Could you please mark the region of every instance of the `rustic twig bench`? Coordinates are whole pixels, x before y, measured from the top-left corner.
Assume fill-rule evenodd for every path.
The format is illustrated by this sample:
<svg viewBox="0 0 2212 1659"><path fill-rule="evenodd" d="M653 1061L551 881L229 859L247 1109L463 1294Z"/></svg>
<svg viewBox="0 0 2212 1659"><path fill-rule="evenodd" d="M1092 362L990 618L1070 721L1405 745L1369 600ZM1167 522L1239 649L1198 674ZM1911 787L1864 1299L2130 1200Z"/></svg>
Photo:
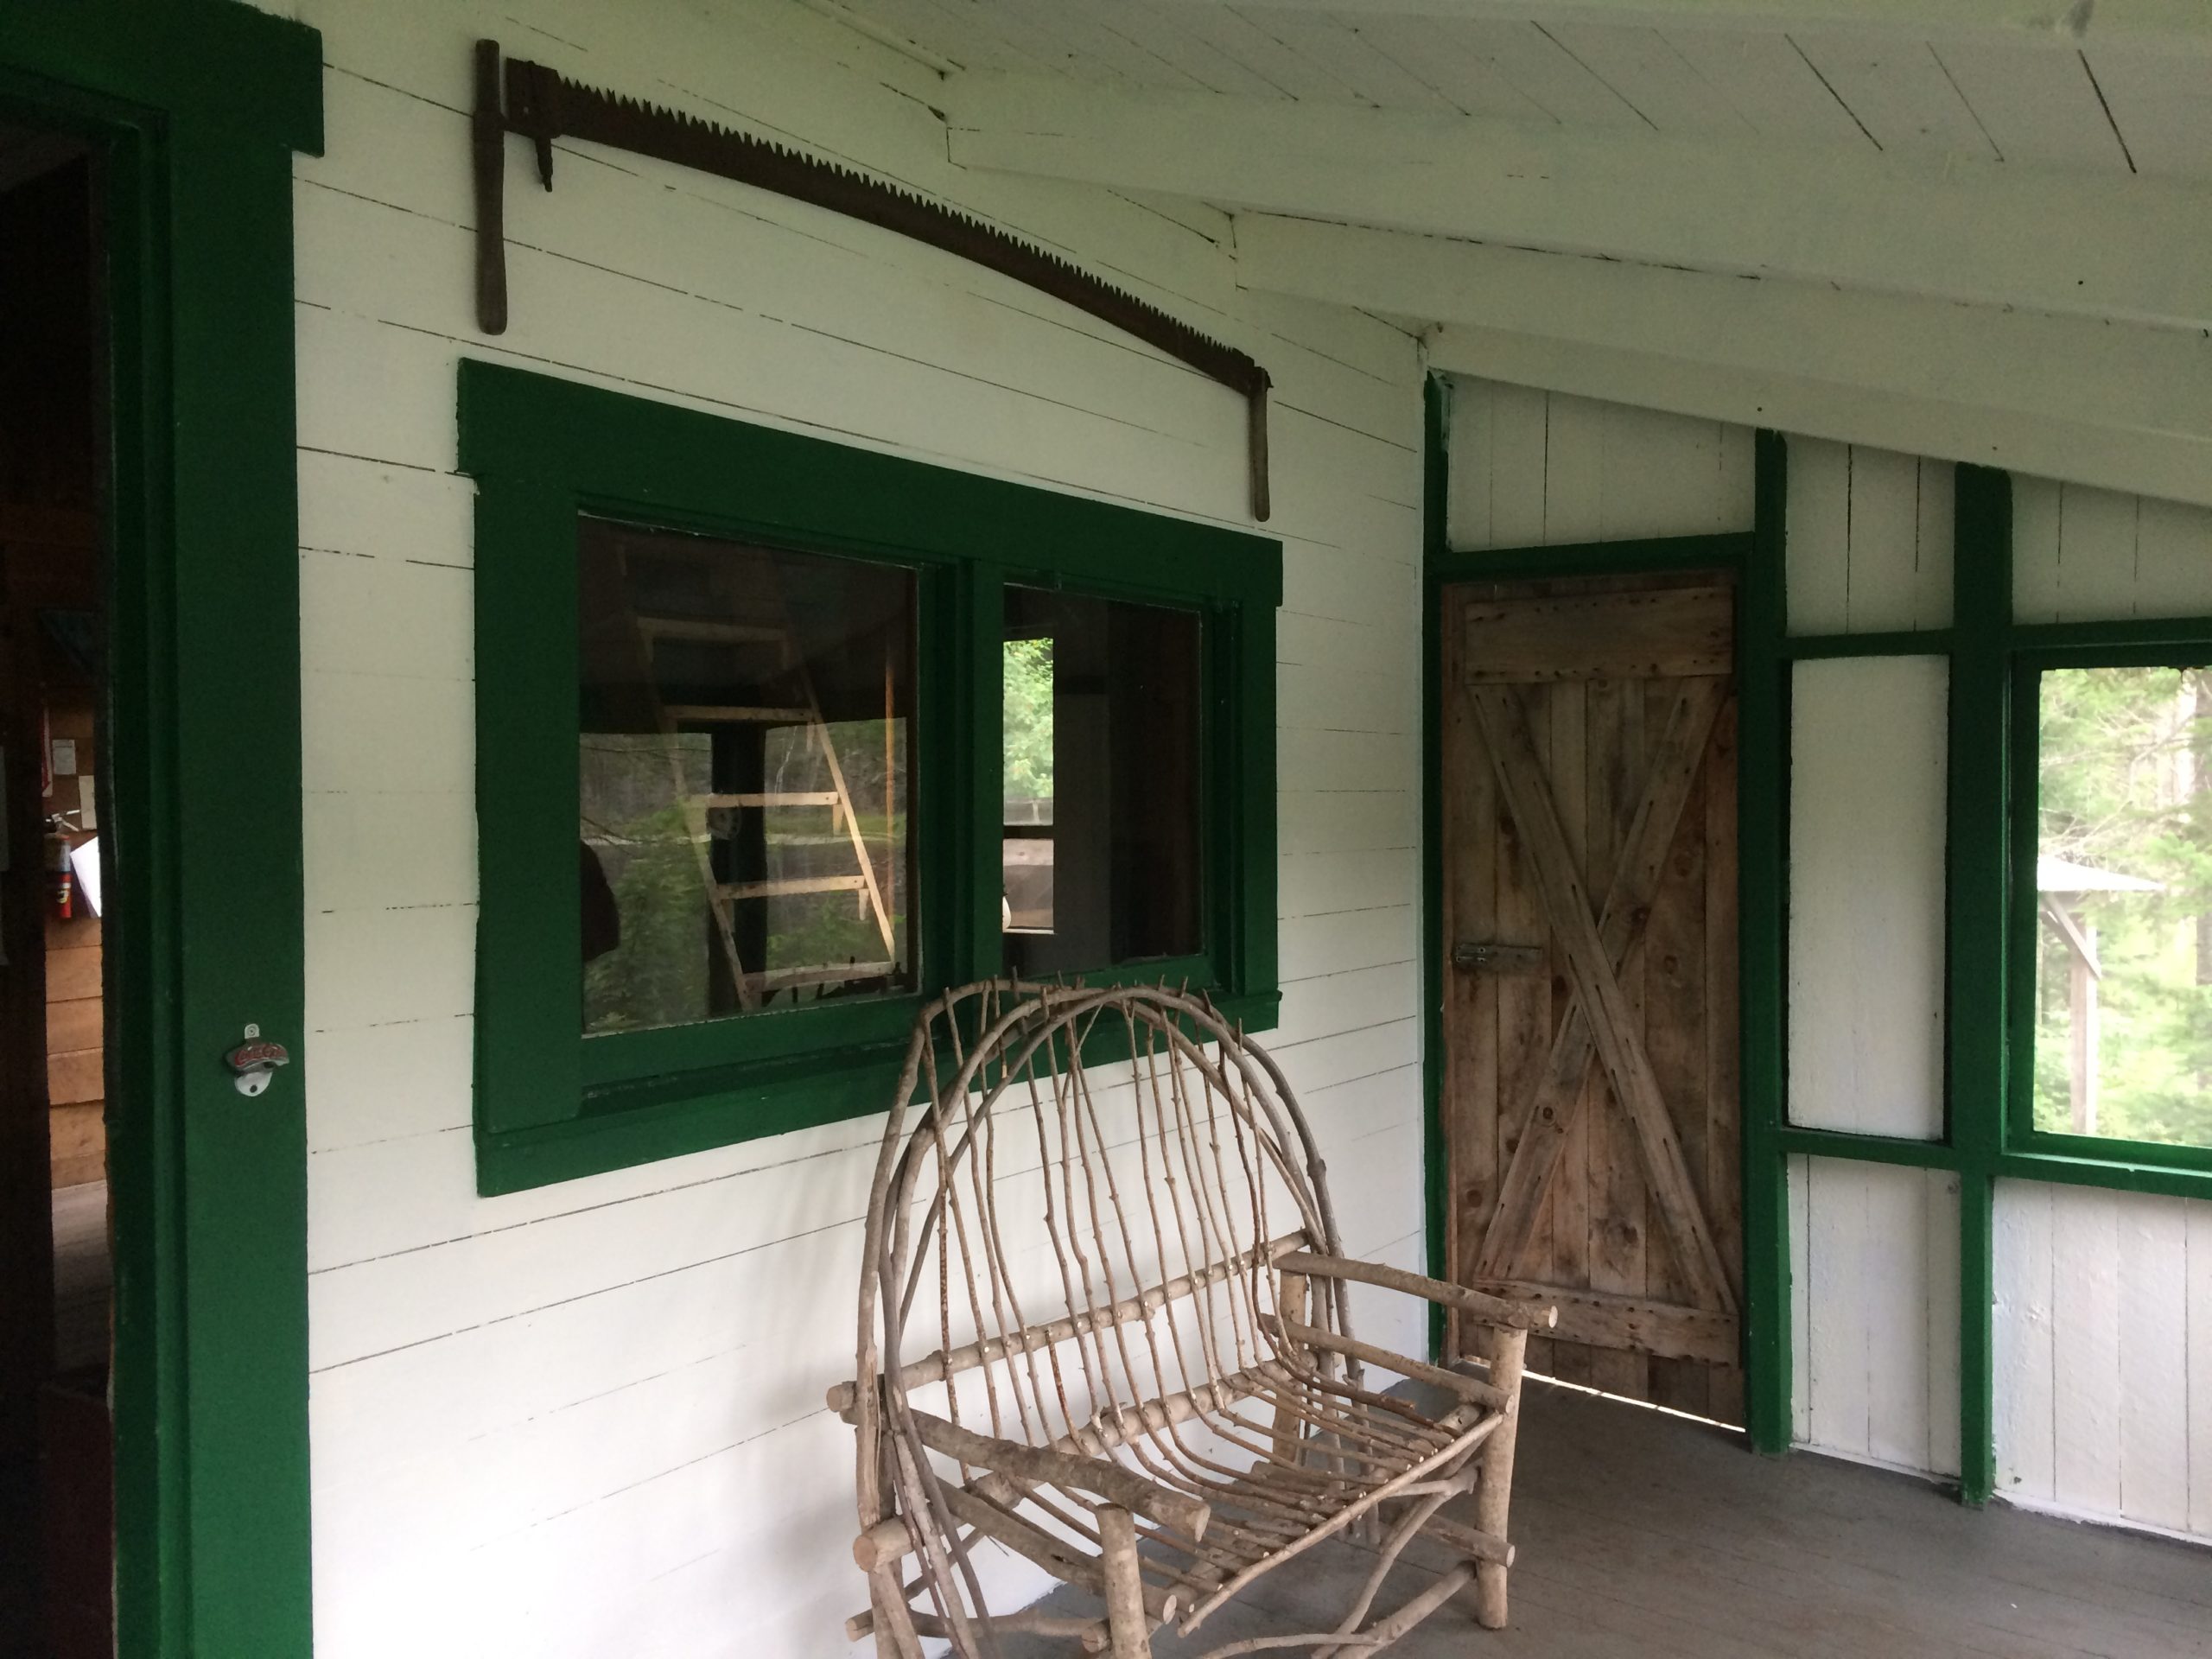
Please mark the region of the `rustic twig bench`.
<svg viewBox="0 0 2212 1659"><path fill-rule="evenodd" d="M1506 1529L1524 1341L1551 1313L1344 1255L1314 1141L1281 1071L1201 999L1161 988L1094 989L988 982L946 994L918 1019L883 1140L865 1234L856 1380L830 1390L858 1433L858 1560L870 1578L870 1606L847 1624L885 1656L918 1659L922 1637L944 1637L960 1659L988 1659L1004 1632L1066 1636L1116 1659L1138 1659L1163 1624L1190 1633L1246 1587L1325 1539L1353 1530L1377 1550L1363 1592L1328 1630L1224 1644L1209 1659L1278 1647L1364 1656L1386 1646L1470 1586L1478 1622L1502 1627L1512 1552ZM1352 1334L1344 1287L1357 1281L1455 1308L1488 1363L1448 1370L1361 1340ZM984 1599L987 1540L1102 1599L1096 1618L992 1612ZM1388 1574L1417 1535L1445 1546L1457 1563L1390 1612L1368 1622ZM1427 1382L1448 1405L1433 1412L1366 1385L1368 1364ZM1129 1067L1087 1073L1082 1057L1111 1047ZM1465 1493L1476 1501L1472 1526L1441 1512Z"/></svg>

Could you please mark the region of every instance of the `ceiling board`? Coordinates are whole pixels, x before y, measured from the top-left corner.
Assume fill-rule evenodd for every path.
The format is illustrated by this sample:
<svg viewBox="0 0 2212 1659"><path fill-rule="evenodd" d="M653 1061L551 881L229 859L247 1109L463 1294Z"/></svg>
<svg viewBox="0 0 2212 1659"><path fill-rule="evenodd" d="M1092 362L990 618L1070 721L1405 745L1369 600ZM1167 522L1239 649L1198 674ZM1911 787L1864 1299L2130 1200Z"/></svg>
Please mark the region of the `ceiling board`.
<svg viewBox="0 0 2212 1659"><path fill-rule="evenodd" d="M2138 171L2146 174L2199 179L2212 178L2212 60L2134 50L2103 49L2088 53L2088 61ZM2199 257L2212 257L2200 249Z"/></svg>
<svg viewBox="0 0 2212 1659"><path fill-rule="evenodd" d="M1379 15L1353 19L1353 27L1364 39L1440 92L1453 106L1471 116L1552 124L1556 119L1534 102L1498 68L1494 60L1452 29L1437 28L1434 20Z"/></svg>
<svg viewBox="0 0 2212 1659"><path fill-rule="evenodd" d="M1188 12L1187 24L1218 49L1238 60L1293 99L1332 103L1358 101L1350 85L1308 56L1300 53L1243 12L1224 6L1176 6L1172 9L1179 17Z"/></svg>
<svg viewBox="0 0 2212 1659"><path fill-rule="evenodd" d="M1909 26L1785 33L1660 7L1665 27L1605 20L1603 6L1551 7L1545 22L1475 6L1447 16L1353 0L807 0L818 9L848 16L935 67L1059 76L1081 84L1494 118L1538 127L1649 133L1729 142L1808 143L1901 156L1995 158L2036 168L2212 178L2212 54L2122 46L2080 49L1994 32L1939 34L1933 44Z"/></svg>
<svg viewBox="0 0 2212 1659"><path fill-rule="evenodd" d="M1172 41L1165 52L1155 42L1167 31L1148 19L1117 18L1090 4L1069 5L1056 0L992 0L997 9L1026 21L1041 35L1064 41L1077 63L1100 65L1133 85L1171 91L1216 91L1173 61Z"/></svg>
<svg viewBox="0 0 2212 1659"><path fill-rule="evenodd" d="M2129 171L2128 157L2101 103L2081 54L2031 49L2015 44L1973 43L1936 45L1934 51L2005 161L2025 164L2121 172Z"/></svg>
<svg viewBox="0 0 2212 1659"><path fill-rule="evenodd" d="M1624 98L1535 23L1476 20L1454 20L1454 26L1476 49L1490 57L1501 72L1537 105L1562 124L1596 129L1650 128L1650 124Z"/></svg>
<svg viewBox="0 0 2212 1659"><path fill-rule="evenodd" d="M1713 133L1750 136L1753 128L1732 101L1657 30L1559 23L1548 27L1551 35L1611 88L1656 130L1671 133Z"/></svg>
<svg viewBox="0 0 2212 1659"><path fill-rule="evenodd" d="M1791 41L1878 145L1886 153L1896 155L1970 155L1997 160L1997 150L1930 46L1923 41L1874 41L1862 35L1792 35Z"/></svg>
<svg viewBox="0 0 2212 1659"><path fill-rule="evenodd" d="M1789 39L1778 35L1732 34L1712 29L1675 29L1663 32L1669 45L1732 103L1756 133L1770 139L1840 144L1846 148L1872 149L1873 143Z"/></svg>
<svg viewBox="0 0 2212 1659"><path fill-rule="evenodd" d="M1288 96L1282 87L1243 59L1219 46L1203 25L1205 14L1187 7L1147 3L1147 0L1092 0L1101 19L1123 33L1140 38L1211 90L1230 95L1278 100Z"/></svg>
<svg viewBox="0 0 2212 1659"><path fill-rule="evenodd" d="M1315 62L1324 64L1361 99L1380 107L1439 111L1464 111L1429 83L1409 72L1400 61L1384 53L1361 31L1326 14L1245 8L1243 15L1256 26Z"/></svg>

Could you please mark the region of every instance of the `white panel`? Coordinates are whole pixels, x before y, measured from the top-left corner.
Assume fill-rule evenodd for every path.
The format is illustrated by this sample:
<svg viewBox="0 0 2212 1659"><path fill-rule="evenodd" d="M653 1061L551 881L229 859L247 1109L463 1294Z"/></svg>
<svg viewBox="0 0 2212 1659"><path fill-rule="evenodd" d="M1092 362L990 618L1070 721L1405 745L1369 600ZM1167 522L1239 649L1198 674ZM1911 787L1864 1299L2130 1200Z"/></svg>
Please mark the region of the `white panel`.
<svg viewBox="0 0 2212 1659"><path fill-rule="evenodd" d="M1826 1160L1810 1160L1807 1185L1807 1238L1808 1366L1801 1384L1807 1400L1808 1444L1860 1457L1870 1455L1872 1441L1868 1374L1869 1323L1874 1285L1870 1284L1868 1191L1873 1166Z"/></svg>
<svg viewBox="0 0 2212 1659"><path fill-rule="evenodd" d="M1850 445L1792 435L1788 439L1785 592L1786 624L1790 633L1806 635L1844 632L1849 626Z"/></svg>
<svg viewBox="0 0 2212 1659"><path fill-rule="evenodd" d="M2189 1444L2187 1324L2186 1316L2187 1206L2178 1198L2148 1196L2123 1199L2119 1217L2119 1356L2122 1393L2120 1420L2120 1511L2132 1520L2177 1530L2189 1523L2189 1472L2187 1459L2174 1453Z"/></svg>
<svg viewBox="0 0 2212 1659"><path fill-rule="evenodd" d="M1996 1417L1999 1492L2030 1507L2212 1538L2211 1465L2202 1447L2212 1424L2212 1390L2206 1384L2212 1341L2212 1203L2007 1180L1997 1187Z"/></svg>
<svg viewBox="0 0 2212 1659"><path fill-rule="evenodd" d="M1925 1467L1933 1472L1956 1475L1960 1469L1960 1423L1961 1250L1960 1177L1948 1171L1923 1171L1922 1196L1924 1212L1925 1319L1928 1436Z"/></svg>
<svg viewBox="0 0 2212 1659"><path fill-rule="evenodd" d="M1451 544L1460 551L1749 531L1753 513L1753 435L1746 428L1479 379L1452 379L1447 516Z"/></svg>
<svg viewBox="0 0 2212 1659"><path fill-rule="evenodd" d="M1801 635L1931 629L1948 626L1952 609L1954 468L1948 464L1870 448L1793 436L1789 441L1786 601L1789 632Z"/></svg>
<svg viewBox="0 0 2212 1659"><path fill-rule="evenodd" d="M1799 1443L1845 1456L1923 1472L1955 1473L1958 1404L1956 1264L1958 1217L1956 1180L1944 1173L1823 1159L1792 1159L1789 1182L1793 1258L1794 1433Z"/></svg>
<svg viewBox="0 0 2212 1659"><path fill-rule="evenodd" d="M1994 1211L1994 1389L1997 1492L2024 1503L2048 1505L2056 1502L2054 1394L2056 1319L2053 1299L2051 1195L2055 1189L2043 1184L1999 1182Z"/></svg>
<svg viewBox="0 0 2212 1659"><path fill-rule="evenodd" d="M1789 1119L1799 1125L1934 1140L1942 1134L1944 811L1947 664L1939 658L1811 660L1795 666L1792 700L1789 953Z"/></svg>
<svg viewBox="0 0 2212 1659"><path fill-rule="evenodd" d="M2021 621L2091 620L2191 616L2212 613L2212 509L2024 477L2014 480L2014 600L2016 617Z"/></svg>
<svg viewBox="0 0 2212 1659"><path fill-rule="evenodd" d="M1788 1160L1788 1231L1792 1282L1789 1301L1791 1316L1792 1439L1796 1443L1808 1443L1812 1438L1810 1407L1812 1282L1810 1243L1810 1158L1795 1154Z"/></svg>
<svg viewBox="0 0 2212 1659"><path fill-rule="evenodd" d="M2188 1375L2190 1513L2189 1529L2212 1538L2212 1203L2192 1203L2187 1206L2186 1278L2183 1293Z"/></svg>

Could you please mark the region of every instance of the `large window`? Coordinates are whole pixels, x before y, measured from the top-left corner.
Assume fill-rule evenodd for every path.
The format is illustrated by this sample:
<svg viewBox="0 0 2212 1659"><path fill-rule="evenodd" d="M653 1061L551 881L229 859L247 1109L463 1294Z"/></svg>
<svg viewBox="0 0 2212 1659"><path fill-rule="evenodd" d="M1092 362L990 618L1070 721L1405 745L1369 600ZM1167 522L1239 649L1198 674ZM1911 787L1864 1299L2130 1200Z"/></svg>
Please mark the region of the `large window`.
<svg viewBox="0 0 2212 1659"><path fill-rule="evenodd" d="M1281 584L1279 546L1260 537L988 480L484 364L461 366L462 465L477 480L476 615L480 907L475 1104L480 1187L500 1192L885 1109L918 1010L946 988L994 975L1185 982L1256 1030L1274 1019L1274 612Z"/></svg>
<svg viewBox="0 0 2212 1659"><path fill-rule="evenodd" d="M2031 715L2037 741L2033 871L2032 1129L2043 1133L2212 1148L2212 668L2171 662L2040 666L2034 673Z"/></svg>

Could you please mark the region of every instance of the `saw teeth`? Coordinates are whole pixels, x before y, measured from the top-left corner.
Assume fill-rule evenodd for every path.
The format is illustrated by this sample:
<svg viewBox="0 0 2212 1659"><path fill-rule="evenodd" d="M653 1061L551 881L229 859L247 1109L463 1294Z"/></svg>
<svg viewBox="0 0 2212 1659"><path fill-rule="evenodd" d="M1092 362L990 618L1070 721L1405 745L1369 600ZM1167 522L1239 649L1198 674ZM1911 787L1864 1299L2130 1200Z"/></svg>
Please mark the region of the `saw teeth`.
<svg viewBox="0 0 2212 1659"><path fill-rule="evenodd" d="M778 142L757 137L685 111L577 83L539 66L528 66L557 83L559 100L595 103L612 115L671 123L715 140L767 156L780 163L877 193L1046 266L1066 280L1144 316L1154 327L1182 345L1175 353L1198 367L1193 358L1203 354L1235 366L1248 396L1266 388L1270 379L1255 359L1137 296L1109 283L1065 257L907 187L880 180L855 167L830 162Z"/></svg>

